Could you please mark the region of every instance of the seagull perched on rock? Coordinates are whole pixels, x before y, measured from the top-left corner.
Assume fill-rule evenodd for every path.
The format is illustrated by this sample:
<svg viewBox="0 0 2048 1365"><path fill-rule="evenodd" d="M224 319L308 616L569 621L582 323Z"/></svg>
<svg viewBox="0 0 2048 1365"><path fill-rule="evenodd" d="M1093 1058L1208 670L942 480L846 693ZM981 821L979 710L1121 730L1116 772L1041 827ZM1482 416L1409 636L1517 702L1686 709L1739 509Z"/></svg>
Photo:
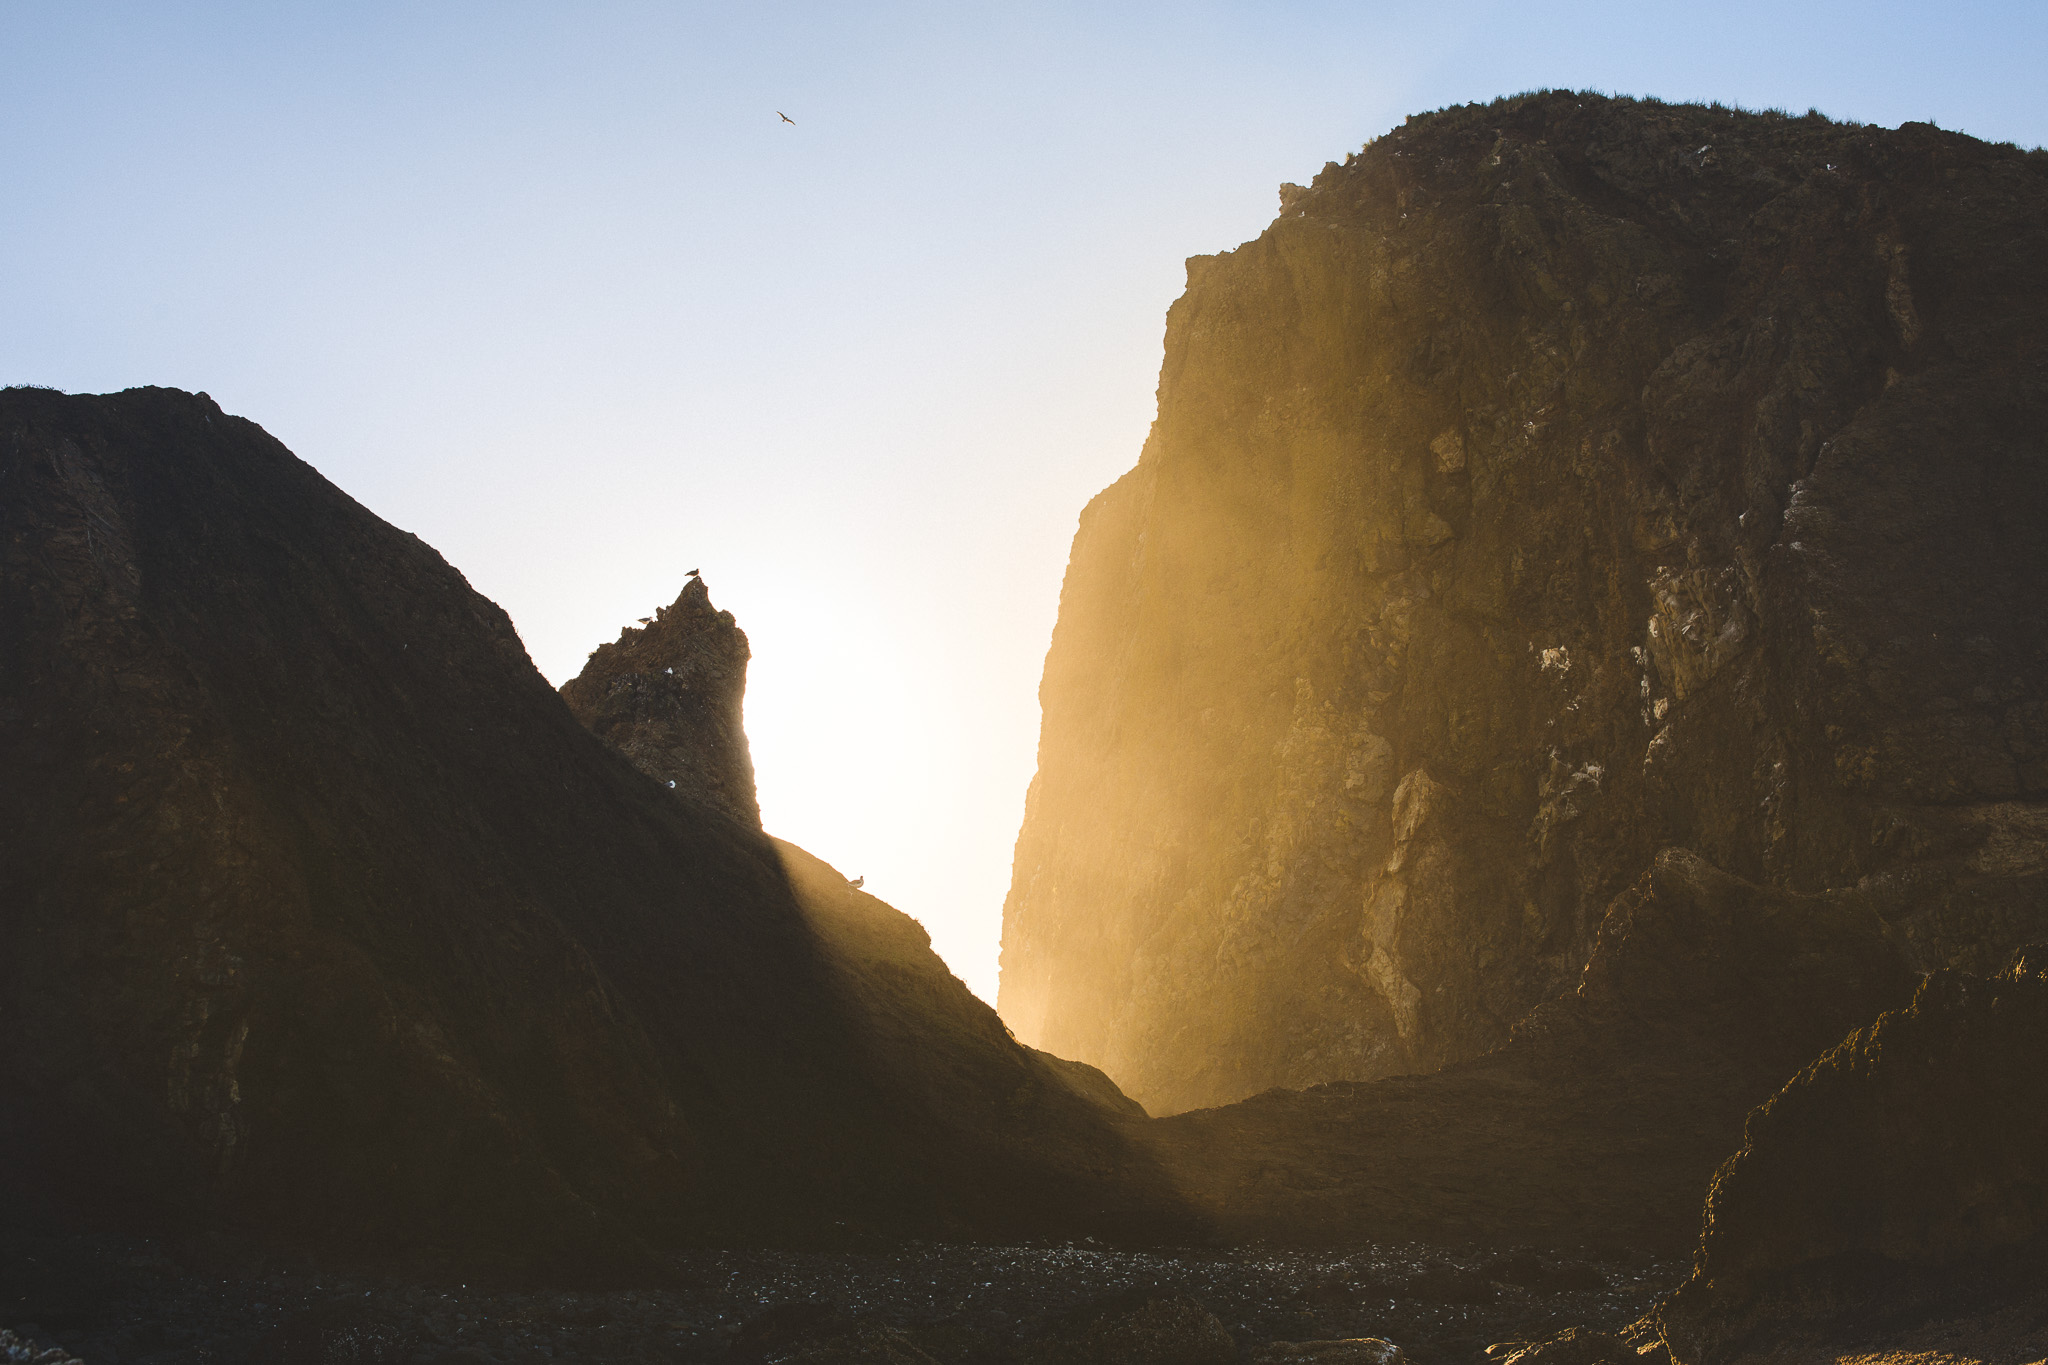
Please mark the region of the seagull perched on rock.
<svg viewBox="0 0 2048 1365"><path fill-rule="evenodd" d="M638 618L638 623L643 627L652 623L653 617L644 617L642 618Z"/></svg>
<svg viewBox="0 0 2048 1365"><path fill-rule="evenodd" d="M687 577L694 579L700 577L700 571L695 568L687 571Z"/></svg>
<svg viewBox="0 0 2048 1365"><path fill-rule="evenodd" d="M795 121L780 111L776 111L783 122L794 125Z"/></svg>
<svg viewBox="0 0 2048 1365"><path fill-rule="evenodd" d="M849 884L854 889L860 889L864 884L864 875L852 880Z"/></svg>

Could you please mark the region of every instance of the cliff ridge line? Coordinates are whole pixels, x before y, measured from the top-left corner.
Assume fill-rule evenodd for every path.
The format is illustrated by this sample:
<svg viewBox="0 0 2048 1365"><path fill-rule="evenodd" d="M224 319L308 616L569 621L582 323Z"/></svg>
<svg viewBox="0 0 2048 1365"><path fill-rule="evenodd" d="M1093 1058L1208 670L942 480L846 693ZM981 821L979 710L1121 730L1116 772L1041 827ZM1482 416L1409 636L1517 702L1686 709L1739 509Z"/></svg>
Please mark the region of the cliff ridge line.
<svg viewBox="0 0 2048 1365"><path fill-rule="evenodd" d="M1534 1006L1573 989L1608 907L1671 845L1761 886L1802 894L1859 886L1876 899L1916 968L1991 972L2014 945L2041 936L2048 888L2048 460L2048 157L1912 123L1896 129L1554 91L1419 116L1283 196L1282 215L1254 242L1189 263L1187 290L1169 312L1157 418L1136 466L1082 513L1041 688L1042 736L1005 911L1000 1006L1025 1041L1099 1066L1155 1114L1212 1106L1278 1088L1430 1071L1495 1049Z"/></svg>

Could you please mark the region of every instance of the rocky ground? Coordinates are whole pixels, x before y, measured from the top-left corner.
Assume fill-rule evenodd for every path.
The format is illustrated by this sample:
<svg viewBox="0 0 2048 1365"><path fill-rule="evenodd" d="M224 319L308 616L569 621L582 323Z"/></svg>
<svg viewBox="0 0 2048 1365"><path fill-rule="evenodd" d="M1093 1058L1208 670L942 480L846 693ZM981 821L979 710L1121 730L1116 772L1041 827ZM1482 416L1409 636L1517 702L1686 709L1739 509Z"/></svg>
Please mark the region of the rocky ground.
<svg viewBox="0 0 2048 1365"><path fill-rule="evenodd" d="M279 1257L255 1258L203 1245L75 1243L13 1262L26 1291L11 1294L8 1313L39 1312L52 1320L0 1319L19 1339L99 1365L386 1365L654 1361L890 1361L906 1365L1117 1361L1121 1364L1266 1358L1272 1343L1375 1337L1395 1342L1412 1362L1482 1360L1490 1343L1534 1340L1576 1323L1619 1330L1681 1276L1672 1263L1385 1245L1310 1252L1264 1248L1133 1251L1091 1245L913 1245L862 1253L707 1251L676 1257L670 1284L645 1290L600 1292L362 1270L336 1275Z"/></svg>

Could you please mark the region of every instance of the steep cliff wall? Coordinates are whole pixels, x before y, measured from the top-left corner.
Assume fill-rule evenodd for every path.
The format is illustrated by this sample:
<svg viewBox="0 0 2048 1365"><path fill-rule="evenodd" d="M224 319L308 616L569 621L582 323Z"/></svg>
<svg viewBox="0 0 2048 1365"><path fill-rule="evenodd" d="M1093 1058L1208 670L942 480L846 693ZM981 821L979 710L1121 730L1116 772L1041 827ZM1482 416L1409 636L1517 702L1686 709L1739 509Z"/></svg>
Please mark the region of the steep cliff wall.
<svg viewBox="0 0 2048 1365"><path fill-rule="evenodd" d="M1156 423L1136 467L1083 513L1042 686L1043 734L1005 914L1000 1008L1025 1041L1099 1065L1155 1113L1224 1102L1267 1088L1429 1069L1494 1047L1534 1004L1571 987L1606 907L1669 844L1763 885L1804 892L1862 883L1918 965L1987 969L2041 929L2048 811L2048 235L2048 158L1912 124L1895 130L1552 93L1422 116L1284 196L1281 218L1236 252L1189 261L1189 289L1170 312Z"/></svg>

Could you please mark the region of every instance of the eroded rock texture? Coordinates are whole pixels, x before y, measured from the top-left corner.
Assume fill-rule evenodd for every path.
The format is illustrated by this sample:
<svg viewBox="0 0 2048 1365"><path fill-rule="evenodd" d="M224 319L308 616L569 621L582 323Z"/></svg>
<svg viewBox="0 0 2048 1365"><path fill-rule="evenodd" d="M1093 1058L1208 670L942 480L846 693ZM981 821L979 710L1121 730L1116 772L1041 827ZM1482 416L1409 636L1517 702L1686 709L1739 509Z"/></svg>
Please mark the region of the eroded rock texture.
<svg viewBox="0 0 2048 1365"><path fill-rule="evenodd" d="M563 686L561 693L578 719L652 777L757 828L761 823L752 766L743 726L743 705L749 646L731 613L714 609L702 578L691 577L673 604L659 609L644 626L623 628L619 640L598 646L579 675Z"/></svg>
<svg viewBox="0 0 2048 1365"><path fill-rule="evenodd" d="M1423 116L1285 195L1281 218L1237 251L1190 261L1188 290L1169 315L1157 421L1136 467L1083 513L1043 680L1043 736L1005 913L1001 1010L1026 1042L1099 1065L1155 1113L1219 1103L1267 1089L1430 1069L1494 1048L1534 1004L1573 987L1608 905L1670 844L1752 882L1800 893L1860 885L1918 966L1988 970L2043 926L2048 806L2048 158L1914 124L1896 130L1553 93Z"/></svg>
<svg viewBox="0 0 2048 1365"><path fill-rule="evenodd" d="M1124 1131L1147 1116L1097 1068L1017 1045L996 1013L950 972L918 921L853 885L836 869L787 840L770 839L786 880L845 1006L843 1021L865 1069L905 1111L922 1115L971 1150L1079 1141L1073 1150L1097 1169L1072 1172L1091 1188L1089 1220L1099 1231L1131 1236L1186 1235L1191 1229L1156 1169L1125 1147ZM748 646L731 613L714 610L702 580L692 577L672 606L593 653L584 671L560 690L577 718L660 784L759 827L750 756L741 720ZM979 1176L990 1198L1031 1202L1042 1174L1027 1156L1008 1169L987 1169Z"/></svg>
<svg viewBox="0 0 2048 1365"><path fill-rule="evenodd" d="M1745 1142L1715 1178L1694 1274L1658 1314L1676 1365L1706 1365L1772 1354L1803 1338L1848 1348L1873 1336L1892 1338L1933 1321L2032 1326L2037 1354L2048 1303L2048 953L2037 947L1997 980L1943 970L1926 979L1909 1007L1887 1013L1814 1062L1749 1119Z"/></svg>
<svg viewBox="0 0 2048 1365"><path fill-rule="evenodd" d="M389 1254L425 1244L544 1262L580 1277L631 1272L650 1248L703 1238L818 1238L867 1231L969 1234L1110 1227L1168 1206L1101 1111L1008 1040L993 1017L961 1016L914 924L821 929L805 877L756 827L651 779L585 731L528 660L508 619L428 547L359 507L261 430L200 397L160 389L89 398L16 390L0 393L0 1017L0 1208L65 1227L236 1228Z"/></svg>
<svg viewBox="0 0 2048 1365"><path fill-rule="evenodd" d="M1742 882L1687 851L1669 850L1608 910L1578 989L1533 1011L1499 1050L1428 1074L1271 1091L1239 1103L1154 1121L1147 1135L1219 1231L1233 1240L1340 1241L1350 1237L1457 1244L1628 1248L1680 1253L1697 1238L1700 1201L1717 1165L1740 1142L1745 1114L1850 1029L1909 999L1913 978L1868 896L1855 890L1805 897Z"/></svg>

